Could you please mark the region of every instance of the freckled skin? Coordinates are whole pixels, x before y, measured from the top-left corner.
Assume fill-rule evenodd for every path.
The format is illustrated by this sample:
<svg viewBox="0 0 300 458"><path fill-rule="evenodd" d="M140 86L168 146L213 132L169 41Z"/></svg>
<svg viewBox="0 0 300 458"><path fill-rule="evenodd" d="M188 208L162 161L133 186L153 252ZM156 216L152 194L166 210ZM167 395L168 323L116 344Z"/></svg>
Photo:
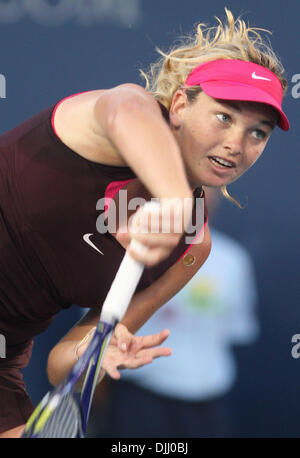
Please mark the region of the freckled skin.
<svg viewBox="0 0 300 458"><path fill-rule="evenodd" d="M193 103L188 102L184 91L180 90L174 96L170 111L170 126L180 147L191 187L201 184L207 186L218 187L232 183L254 164L261 155L277 122L277 113L271 106L254 102L232 101L223 101L215 99L201 92ZM210 163L209 156L217 156L234 162L236 166L230 169L226 169L226 174L216 171Z"/></svg>

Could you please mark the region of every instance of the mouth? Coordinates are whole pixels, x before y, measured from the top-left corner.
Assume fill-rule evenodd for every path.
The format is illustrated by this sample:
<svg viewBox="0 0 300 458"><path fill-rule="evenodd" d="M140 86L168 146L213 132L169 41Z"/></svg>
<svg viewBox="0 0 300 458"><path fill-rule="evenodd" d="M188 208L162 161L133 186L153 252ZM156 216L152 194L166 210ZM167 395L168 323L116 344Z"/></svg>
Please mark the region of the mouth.
<svg viewBox="0 0 300 458"><path fill-rule="evenodd" d="M211 163L216 167L221 170L232 169L236 167L236 164L232 161L230 161L221 157L215 156L209 156L208 158Z"/></svg>

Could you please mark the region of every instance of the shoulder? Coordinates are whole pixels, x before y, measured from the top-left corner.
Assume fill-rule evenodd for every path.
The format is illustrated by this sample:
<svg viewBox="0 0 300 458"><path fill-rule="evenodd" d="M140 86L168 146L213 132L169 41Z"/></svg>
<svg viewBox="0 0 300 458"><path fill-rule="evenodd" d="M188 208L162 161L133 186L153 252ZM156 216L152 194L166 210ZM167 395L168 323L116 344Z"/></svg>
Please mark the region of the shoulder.
<svg viewBox="0 0 300 458"><path fill-rule="evenodd" d="M62 129L66 128L70 125L77 127L81 130L80 127L90 129L97 133L98 126L95 126L95 121L97 121L97 115L101 115L108 116L115 108L124 103L132 107L134 103L151 105L159 111L159 104L151 94L144 88L136 84L127 83L108 89L103 89L88 91L72 95L63 99L57 104L55 112L55 123Z"/></svg>
<svg viewBox="0 0 300 458"><path fill-rule="evenodd" d="M128 83L108 89L102 89L80 93L67 97L58 103L55 109L52 121L52 125L56 134L62 142L78 154L92 161L112 165L125 165L106 134L106 124L114 115L119 106L123 104L126 109L133 109L134 106L151 107L150 109L159 111L159 105L155 100L153 96L140 86Z"/></svg>
<svg viewBox="0 0 300 458"><path fill-rule="evenodd" d="M97 99L95 104L96 112L97 113L104 111L104 114L107 116L118 108L124 106L126 110L131 110L137 107L139 108L150 107L158 112L160 111L159 104L153 96L144 88L136 84L125 83L102 92Z"/></svg>
<svg viewBox="0 0 300 458"><path fill-rule="evenodd" d="M125 83L120 85L118 85L108 90L110 91L119 92L119 93L123 92L125 93L136 94L145 96L149 96L150 94L146 89L139 85L132 83Z"/></svg>
<svg viewBox="0 0 300 458"><path fill-rule="evenodd" d="M132 83L124 83L106 90L106 93L115 93L119 95L127 95L141 97L149 98L154 99L154 98L146 89L139 85Z"/></svg>

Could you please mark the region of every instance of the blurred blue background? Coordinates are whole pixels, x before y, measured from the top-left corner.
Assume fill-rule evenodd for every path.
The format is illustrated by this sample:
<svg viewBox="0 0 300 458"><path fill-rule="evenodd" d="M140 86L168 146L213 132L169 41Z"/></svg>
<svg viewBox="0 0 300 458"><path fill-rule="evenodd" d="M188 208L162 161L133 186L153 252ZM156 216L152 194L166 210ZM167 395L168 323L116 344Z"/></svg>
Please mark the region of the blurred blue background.
<svg viewBox="0 0 300 458"><path fill-rule="evenodd" d="M299 187L299 117L300 99L291 92L293 75L300 74L300 51L299 28L300 0L290 0L284 4L278 1L234 0L207 2L196 0L151 0L0 0L0 25L1 59L0 72L6 79L6 97L0 100L1 134L32 115L72 93L101 88L106 88L125 82L143 83L139 76L138 68L146 68L156 57L155 46L166 48L180 35L190 31L197 22L215 24L214 16L224 17L224 6L228 7L235 15L241 14L252 25L273 31L271 41L274 49L281 57L288 74L289 88L283 104L291 122L291 132L275 131L261 160L240 180L227 188L232 196L247 206L242 210L225 201L215 220L215 226L240 241L252 255L257 275L259 301L260 340L253 345L236 351L239 364L239 378L233 393L241 417L240 436L299 436L298 414L300 406L299 382L300 378L300 361L291 357L291 336L300 332L299 284ZM47 388L45 375L46 353L79 317L79 312L75 309L61 315L46 335L37 338L31 368L26 369L25 376L29 391L35 403ZM40 378L32 380L38 364Z"/></svg>

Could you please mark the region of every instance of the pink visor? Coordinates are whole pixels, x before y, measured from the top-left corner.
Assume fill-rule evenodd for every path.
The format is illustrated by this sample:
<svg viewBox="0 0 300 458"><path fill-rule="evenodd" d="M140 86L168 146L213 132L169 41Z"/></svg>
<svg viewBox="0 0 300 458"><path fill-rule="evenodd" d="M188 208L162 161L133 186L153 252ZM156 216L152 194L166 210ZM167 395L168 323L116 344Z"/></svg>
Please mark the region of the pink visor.
<svg viewBox="0 0 300 458"><path fill-rule="evenodd" d="M274 73L262 66L254 63L240 60L228 59L220 59L200 64L191 71L186 80L185 87L199 85L205 93L211 97L223 100L231 100L250 101L264 103L270 105L276 109L279 115L278 126L285 131L289 130L289 122L281 107L283 95L282 87L279 79Z"/></svg>

